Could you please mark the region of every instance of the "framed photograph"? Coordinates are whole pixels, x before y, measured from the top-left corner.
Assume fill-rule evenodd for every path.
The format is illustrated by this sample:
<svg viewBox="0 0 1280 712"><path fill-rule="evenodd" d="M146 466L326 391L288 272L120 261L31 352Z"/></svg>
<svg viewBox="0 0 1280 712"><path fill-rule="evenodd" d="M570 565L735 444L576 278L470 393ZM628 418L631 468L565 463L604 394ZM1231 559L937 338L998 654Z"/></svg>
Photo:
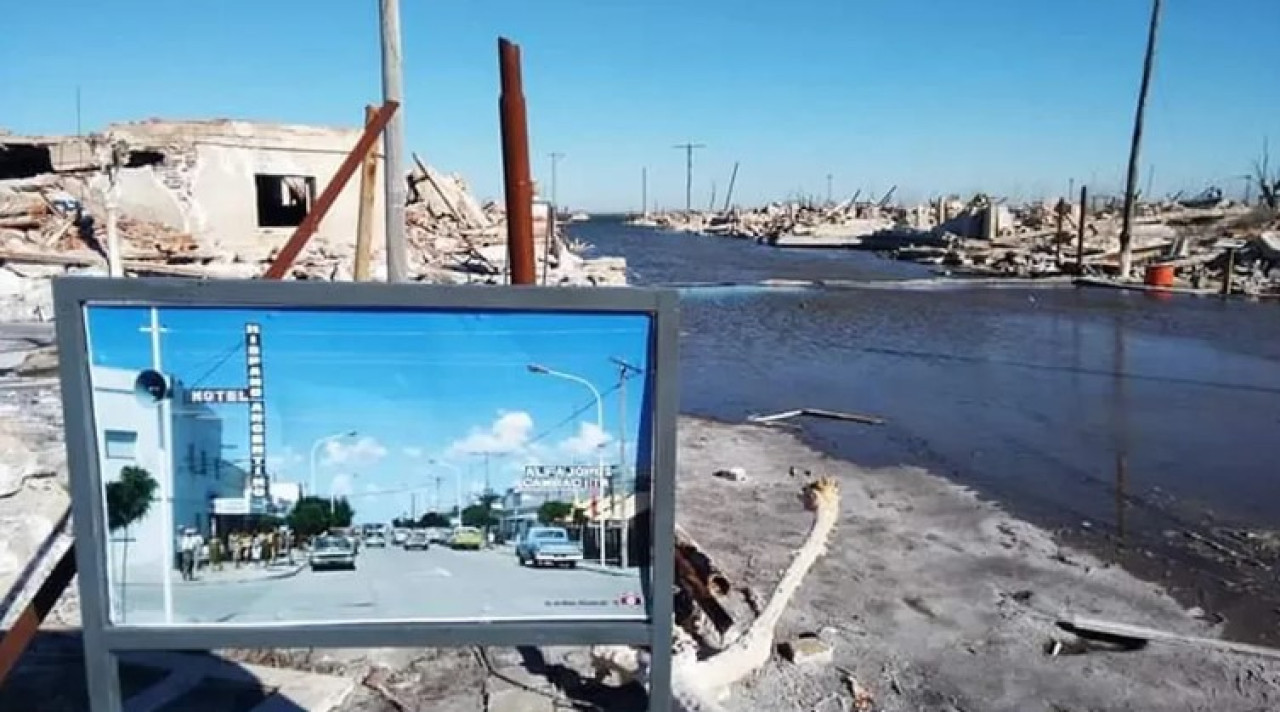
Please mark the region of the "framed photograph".
<svg viewBox="0 0 1280 712"><path fill-rule="evenodd" d="M675 416L675 296L650 290L440 287L411 285L66 278L54 284L86 644L111 650L271 645L404 645L664 642L655 649L669 649Z"/></svg>

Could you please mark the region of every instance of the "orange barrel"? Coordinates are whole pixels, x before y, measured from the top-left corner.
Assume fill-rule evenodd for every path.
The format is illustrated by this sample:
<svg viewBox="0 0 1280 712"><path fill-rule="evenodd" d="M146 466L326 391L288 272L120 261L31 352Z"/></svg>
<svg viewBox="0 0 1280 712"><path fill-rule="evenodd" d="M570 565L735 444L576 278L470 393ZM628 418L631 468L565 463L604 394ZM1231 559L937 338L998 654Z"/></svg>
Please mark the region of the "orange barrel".
<svg viewBox="0 0 1280 712"><path fill-rule="evenodd" d="M1173 286L1175 282L1175 266L1168 264L1152 264L1147 267L1145 275L1145 283L1152 286L1169 287Z"/></svg>

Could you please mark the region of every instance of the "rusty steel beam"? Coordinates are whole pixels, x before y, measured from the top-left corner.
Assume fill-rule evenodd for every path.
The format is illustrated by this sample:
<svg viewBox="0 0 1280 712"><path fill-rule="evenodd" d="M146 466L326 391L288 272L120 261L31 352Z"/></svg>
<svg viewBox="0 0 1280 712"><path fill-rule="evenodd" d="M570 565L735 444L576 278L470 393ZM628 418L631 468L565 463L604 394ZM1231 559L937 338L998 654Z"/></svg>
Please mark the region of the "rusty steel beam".
<svg viewBox="0 0 1280 712"><path fill-rule="evenodd" d="M377 172L377 158L376 151L372 149L365 156L361 167L359 207L357 223L356 249L354 271L354 281L366 281L370 279L370 265L373 229L374 192ZM376 116L376 108L369 104L365 109L365 125L370 125Z"/></svg>
<svg viewBox="0 0 1280 712"><path fill-rule="evenodd" d="M40 626L73 579L76 573L75 551L74 546L69 546L21 614L15 618L9 629L0 641L0 686L15 667L23 653L34 638Z"/></svg>
<svg viewBox="0 0 1280 712"><path fill-rule="evenodd" d="M534 284L536 279L532 208L533 192L531 175L526 107L523 92L519 46L504 38L498 38L501 80L500 111L502 135L510 283L515 284Z"/></svg>
<svg viewBox="0 0 1280 712"><path fill-rule="evenodd" d="M299 254L352 176L368 154L399 106L398 102L388 101L379 108L372 121L367 124L358 142L345 159L308 213L263 276L264 279L282 279L291 267Z"/></svg>

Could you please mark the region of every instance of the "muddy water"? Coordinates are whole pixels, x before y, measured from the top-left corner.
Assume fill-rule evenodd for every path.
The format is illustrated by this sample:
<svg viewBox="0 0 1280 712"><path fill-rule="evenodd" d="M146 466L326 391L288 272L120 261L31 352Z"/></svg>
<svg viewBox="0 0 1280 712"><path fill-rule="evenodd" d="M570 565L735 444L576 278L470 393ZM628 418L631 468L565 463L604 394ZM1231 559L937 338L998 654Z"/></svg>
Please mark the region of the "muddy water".
<svg viewBox="0 0 1280 712"><path fill-rule="evenodd" d="M1147 577L1164 581L1187 602L1226 617L1232 637L1280 643L1280 592L1274 573L1249 560L1277 561L1274 553L1233 539L1235 530L1280 528L1280 306L1074 288L900 288L896 281L929 276L926 270L858 252L779 250L721 238L671 235L597 221L573 226L573 233L603 253L627 256L635 281L644 284L737 283L769 279L836 280L857 285L836 290L685 288L682 300L682 410L727 420L807 406L879 415L889 420L883 428L813 420L804 423L804 436L828 453L866 465L915 464L946 475L1073 539L1100 550ZM1226 546L1207 549L1194 534Z"/></svg>

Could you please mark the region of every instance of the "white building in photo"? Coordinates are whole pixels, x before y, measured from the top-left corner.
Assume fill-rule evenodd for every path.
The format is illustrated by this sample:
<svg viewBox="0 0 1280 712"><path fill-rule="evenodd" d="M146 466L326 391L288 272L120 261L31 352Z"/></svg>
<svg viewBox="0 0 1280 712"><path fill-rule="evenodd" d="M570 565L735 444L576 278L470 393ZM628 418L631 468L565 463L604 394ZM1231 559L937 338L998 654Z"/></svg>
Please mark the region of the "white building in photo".
<svg viewBox="0 0 1280 712"><path fill-rule="evenodd" d="M126 531L110 532L109 557L109 578L118 580L122 573L130 584L160 583L164 569L165 536L174 540L179 527L193 526L207 538L210 534L212 509L214 498L245 496L245 472L223 460L223 422L215 410L205 405L185 405L181 382L175 383L173 397L166 407L142 403L133 392L139 370L94 366L91 370L92 400L100 472L104 485L119 480L123 469L130 466L143 467L158 482L155 498L146 516L128 528L126 552ZM161 417L168 412L167 434L171 447L163 448L160 438ZM163 507L172 506L172 529L165 531ZM165 487L168 477L172 482L171 492Z"/></svg>

